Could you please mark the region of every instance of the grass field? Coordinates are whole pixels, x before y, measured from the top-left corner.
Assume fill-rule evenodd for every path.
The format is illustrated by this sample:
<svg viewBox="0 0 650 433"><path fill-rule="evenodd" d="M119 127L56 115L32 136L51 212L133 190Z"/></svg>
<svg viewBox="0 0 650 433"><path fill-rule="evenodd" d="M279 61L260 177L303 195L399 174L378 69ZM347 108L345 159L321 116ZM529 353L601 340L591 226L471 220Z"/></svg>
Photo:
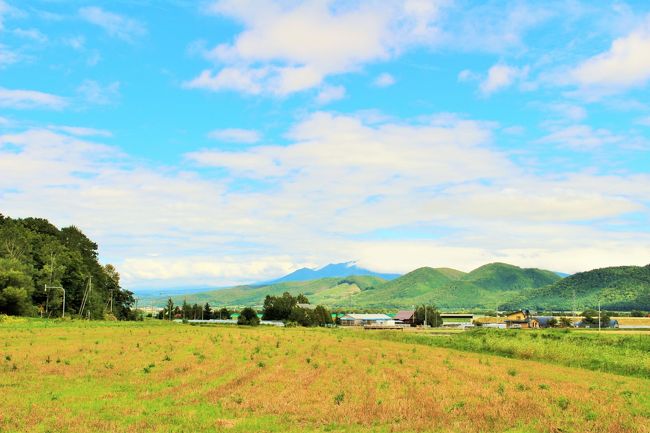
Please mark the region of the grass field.
<svg viewBox="0 0 650 433"><path fill-rule="evenodd" d="M626 331L614 329L599 332L595 330L521 330L476 329L468 332L454 332L440 328L424 332L408 332L404 333L388 332L379 333L367 332L358 333L358 337L386 340L480 353L488 353L513 358L536 360L543 363L547 363L644 378L650 378L650 331ZM451 334L454 338L445 338L435 337L440 333Z"/></svg>
<svg viewBox="0 0 650 433"><path fill-rule="evenodd" d="M0 432L307 432L577 432L650 432L650 378L637 374L612 374L565 366L558 362L538 362L432 346L418 341L389 341L382 335L333 329L201 327L159 322L129 323L89 322L44 322L31 320L0 324ZM462 335L423 337L451 341ZM551 354L557 340L545 340ZM400 338L422 338L404 334Z"/></svg>

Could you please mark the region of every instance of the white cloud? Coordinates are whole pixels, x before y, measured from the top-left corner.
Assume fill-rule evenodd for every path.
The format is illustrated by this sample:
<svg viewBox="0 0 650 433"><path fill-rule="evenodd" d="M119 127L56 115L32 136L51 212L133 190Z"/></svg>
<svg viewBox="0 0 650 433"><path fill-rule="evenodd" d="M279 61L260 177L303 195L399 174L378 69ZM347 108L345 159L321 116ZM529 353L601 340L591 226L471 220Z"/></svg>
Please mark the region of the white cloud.
<svg viewBox="0 0 650 433"><path fill-rule="evenodd" d="M556 177L535 175L512 163L508 156L492 147L492 125L447 115L412 121L375 117L315 113L303 119L288 132L286 146L257 145L236 151L204 151L187 154L188 160L202 165L200 172L187 164L176 170L126 156L118 149L89 140L92 128L63 126L61 131L35 129L0 135L0 194L4 213L14 216L44 216L57 225L76 224L101 245L101 259L116 263L128 288L199 284L216 286L269 279L308 263L323 263L353 259L380 270L406 272L420 265L449 266L467 269L494 259L570 272L595 266L650 261L650 235L634 230L635 221L626 221L627 214L647 215L650 201L650 176L642 175L597 176L592 173L559 173ZM374 236L376 232L393 233L397 241ZM398 240L413 231L418 235L411 241ZM219 168L204 177L205 167ZM620 224L614 232L606 226Z"/></svg>
<svg viewBox="0 0 650 433"><path fill-rule="evenodd" d="M259 132L254 130L244 129L230 128L228 129L222 129L211 131L208 135L208 137L217 140L228 142L243 143L250 144L258 142L261 140L261 136Z"/></svg>
<svg viewBox="0 0 650 433"><path fill-rule="evenodd" d="M650 32L650 16L648 16L644 24L626 36L617 39L613 41L609 50L586 60L569 72L569 80L584 88L594 88L604 93L615 92L637 86L645 85L650 79Z"/></svg>
<svg viewBox="0 0 650 433"><path fill-rule="evenodd" d="M458 77L458 81L461 82L465 82L478 80L481 78L480 74L475 73L468 69L466 69L459 72Z"/></svg>
<svg viewBox="0 0 650 433"><path fill-rule="evenodd" d="M485 95L490 95L498 91L508 87L519 80L525 79L528 74L529 69L527 66L521 68L509 66L501 63L499 63L492 66L488 71L487 77L485 79L480 85L481 92Z"/></svg>
<svg viewBox="0 0 650 433"><path fill-rule="evenodd" d="M79 36L65 38L63 39L63 43L68 46L69 46L75 50L82 51L85 47L86 41L84 36L79 35Z"/></svg>
<svg viewBox="0 0 650 433"><path fill-rule="evenodd" d="M378 87L388 87L393 85L396 81L394 77L391 74L387 73L383 73L378 76L377 77L374 82L374 85Z"/></svg>
<svg viewBox="0 0 650 433"><path fill-rule="evenodd" d="M347 116L337 116L327 113L316 113L292 129L289 136L297 143L291 146L260 146L237 152L211 151L201 151L188 154L189 158L200 163L228 168L242 175L258 177L283 176L294 172L315 177L309 182L321 182L317 179L322 171L345 173L356 170L358 176L369 176L368 182L384 182L399 173L401 180L426 183L432 178L454 179L462 172L464 177L497 175L500 170L511 169L507 161L477 146L490 137L490 131L475 122L456 120L444 125L425 124L411 127L388 123L372 126L364 125L358 118ZM307 180L301 179L301 184Z"/></svg>
<svg viewBox="0 0 650 433"><path fill-rule="evenodd" d="M646 116L648 117L644 117L637 120L637 123L644 126L650 126L650 116Z"/></svg>
<svg viewBox="0 0 650 433"><path fill-rule="evenodd" d="M4 30L4 20L5 16L12 12L13 8L3 0L0 0L0 31Z"/></svg>
<svg viewBox="0 0 650 433"><path fill-rule="evenodd" d="M15 109L47 109L60 110L68 105L68 101L64 97L38 91L18 89L9 89L0 87L0 107Z"/></svg>
<svg viewBox="0 0 650 433"><path fill-rule="evenodd" d="M557 129L539 140L540 143L549 143L579 151L589 151L606 146L615 146L622 148L641 150L648 150L650 143L646 138L640 136L616 134L605 128L594 128L588 125L582 124L576 124Z"/></svg>
<svg viewBox="0 0 650 433"><path fill-rule="evenodd" d="M583 120L587 117L587 113L586 109L582 106L573 104L563 103L556 103L552 104L548 104L547 108L559 114L564 120L575 121L579 121Z"/></svg>
<svg viewBox="0 0 650 433"><path fill-rule="evenodd" d="M259 82L268 76L268 69L262 68L253 70L245 68L224 68L214 75L210 70L202 70L201 74L192 80L184 84L185 88L196 89L206 89L214 91L227 90L233 90L251 94L259 94L262 90L262 86Z"/></svg>
<svg viewBox="0 0 650 433"><path fill-rule="evenodd" d="M84 7L79 10L79 16L86 21L90 23L98 26L105 30L109 35L128 42L132 42L138 38L144 36L147 32L145 25L138 21L118 14L106 11L99 7Z"/></svg>
<svg viewBox="0 0 650 433"><path fill-rule="evenodd" d="M318 94L316 99L317 103L324 105L334 101L339 100L344 98L346 94L346 90L344 86L339 85L337 86L325 86Z"/></svg>
<svg viewBox="0 0 650 433"><path fill-rule="evenodd" d="M216 1L206 8L207 12L226 16L243 23L244 29L231 44L220 44L205 54L207 58L222 66L213 71L205 70L197 77L187 83L187 87L214 90L230 89L255 94L262 92L279 95L285 95L320 86L327 76L359 70L367 62L390 59L410 44L425 42L432 45L440 37L436 23L440 14L440 3L415 1L397 2L373 2L344 5L326 1L310 1L294 3L271 1Z"/></svg>
<svg viewBox="0 0 650 433"><path fill-rule="evenodd" d="M455 51L473 52L477 51L502 54L512 52L523 52L527 49L524 38L527 32L540 25L557 15L560 7L571 8L560 4L549 7L548 2L519 2L477 2L473 4L466 2L453 2L448 10L444 10L447 19L443 22L442 46L452 47Z"/></svg>
<svg viewBox="0 0 650 433"><path fill-rule="evenodd" d="M149 285L169 287L175 284L182 286L190 280L192 285L202 284L207 287L214 286L225 281L231 284L244 284L262 281L274 275L284 275L296 269L294 264L289 256L267 256L252 258L246 261L229 259L220 261L207 257L177 258L146 258L142 257L127 259L120 267L121 275L130 280L138 280L147 281Z"/></svg>
<svg viewBox="0 0 650 433"><path fill-rule="evenodd" d="M111 137L112 133L106 130L84 127L73 126L59 125L53 125L48 129L64 132L75 136L84 137Z"/></svg>
<svg viewBox="0 0 650 433"><path fill-rule="evenodd" d="M104 85L92 80L85 80L76 88L77 92L86 102L97 105L109 105L115 103L120 97L120 82L114 82Z"/></svg>
<svg viewBox="0 0 650 433"><path fill-rule="evenodd" d="M13 30L13 34L19 37L29 39L39 43L43 43L47 42L48 38L42 33L39 30L31 28L32 29L23 29L19 28Z"/></svg>
<svg viewBox="0 0 650 433"><path fill-rule="evenodd" d="M0 43L0 68L16 63L21 59L21 56L17 53L8 48L6 45Z"/></svg>

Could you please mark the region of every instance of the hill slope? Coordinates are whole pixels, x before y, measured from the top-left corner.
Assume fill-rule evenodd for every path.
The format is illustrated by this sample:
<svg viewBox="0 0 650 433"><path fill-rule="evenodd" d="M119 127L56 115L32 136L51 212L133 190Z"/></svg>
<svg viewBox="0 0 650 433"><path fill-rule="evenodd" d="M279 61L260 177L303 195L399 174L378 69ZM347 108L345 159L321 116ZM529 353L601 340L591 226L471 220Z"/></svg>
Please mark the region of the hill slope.
<svg viewBox="0 0 650 433"><path fill-rule="evenodd" d="M442 308L494 308L519 294L522 289L542 287L557 281L561 278L552 272L538 269L524 269L504 263L492 263L478 268L466 274L459 271L448 269L421 268L376 288L359 294L355 300L357 304L365 306L407 307L423 303L433 303Z"/></svg>
<svg viewBox="0 0 650 433"><path fill-rule="evenodd" d="M562 278L555 273L550 271L533 268L520 268L516 266L504 263L492 263L480 267L463 276L463 281L469 282L485 289L501 291L506 290L519 290L529 288L534 288L552 284Z"/></svg>
<svg viewBox="0 0 650 433"><path fill-rule="evenodd" d="M650 265L644 267L632 266L601 268L575 274L561 280L550 286L535 290L527 290L513 299L512 304L533 308L560 309L571 309L573 305L573 295L575 291L577 310L597 307L599 300L603 309L626 310L635 309L650 310Z"/></svg>
<svg viewBox="0 0 650 433"><path fill-rule="evenodd" d="M335 306L349 306L351 300L359 293L372 287L383 285L387 281L379 277L363 275L365 276L350 276L342 278L324 278L308 281L294 281L256 286L241 286L192 294L185 296L171 296L175 303L182 303L184 299L189 303L196 303L203 304L207 302L213 305L241 306L246 305L262 305L266 295L280 295L285 292L295 295L302 293L308 297L311 303ZM167 298L152 299L155 304L163 305Z"/></svg>
<svg viewBox="0 0 650 433"><path fill-rule="evenodd" d="M443 289L450 286L451 283L466 275L460 271L448 269L437 269L429 267L422 267L384 284L363 292L356 296L354 300L356 305L363 306L374 306L409 307L430 300L433 295Z"/></svg>

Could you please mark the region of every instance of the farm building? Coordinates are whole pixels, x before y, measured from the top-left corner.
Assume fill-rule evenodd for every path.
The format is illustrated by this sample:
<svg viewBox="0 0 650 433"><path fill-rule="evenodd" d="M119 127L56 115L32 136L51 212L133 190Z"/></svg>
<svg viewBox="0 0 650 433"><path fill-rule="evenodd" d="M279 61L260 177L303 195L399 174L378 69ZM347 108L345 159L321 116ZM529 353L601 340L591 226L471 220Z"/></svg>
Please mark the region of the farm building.
<svg viewBox="0 0 650 433"><path fill-rule="evenodd" d="M505 323L507 328L520 328L524 329L533 328L539 328L540 326L538 321L529 314L531 313L527 310L521 310L508 314L505 319Z"/></svg>
<svg viewBox="0 0 650 433"><path fill-rule="evenodd" d="M414 325L415 315L415 311L413 310L402 310L397 313L394 317L395 322L399 324L411 325L412 326Z"/></svg>
<svg viewBox="0 0 650 433"><path fill-rule="evenodd" d="M395 326L395 320L389 316L385 314L347 314L340 318L340 322L342 326L366 326L370 325L389 326Z"/></svg>
<svg viewBox="0 0 650 433"><path fill-rule="evenodd" d="M473 323L474 315L470 313L440 313L440 317L442 318L443 322L443 327L454 328L463 328L472 327L475 325Z"/></svg>

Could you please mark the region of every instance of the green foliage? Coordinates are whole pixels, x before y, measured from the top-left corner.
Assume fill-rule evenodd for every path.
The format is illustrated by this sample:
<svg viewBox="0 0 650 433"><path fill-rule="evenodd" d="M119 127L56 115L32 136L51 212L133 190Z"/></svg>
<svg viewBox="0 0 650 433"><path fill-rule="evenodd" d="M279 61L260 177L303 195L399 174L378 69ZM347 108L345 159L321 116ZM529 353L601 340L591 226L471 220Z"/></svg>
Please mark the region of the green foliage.
<svg viewBox="0 0 650 433"><path fill-rule="evenodd" d="M294 322L302 326L324 326L332 323L331 313L323 306L318 306L313 309L303 308L296 305L292 310L288 320L290 322Z"/></svg>
<svg viewBox="0 0 650 433"><path fill-rule="evenodd" d="M241 311L237 321L237 325L244 325L255 326L259 325L260 321L255 310L253 308L247 307Z"/></svg>
<svg viewBox="0 0 650 433"><path fill-rule="evenodd" d="M425 307L424 305L416 308L414 316L414 325L423 325L425 322L425 317L427 326L432 327L441 327L443 323L443 319L442 319L438 310L434 305L428 305Z"/></svg>
<svg viewBox="0 0 650 433"><path fill-rule="evenodd" d="M627 266L603 268L574 274L542 289L525 291L515 298L509 303L509 307L516 308L525 307L535 309L546 308L550 309L569 310L573 308L573 297L575 293L576 308L593 308L600 302L603 308L611 310L650 310L650 265L642 267L634 266Z"/></svg>
<svg viewBox="0 0 650 433"><path fill-rule="evenodd" d="M598 311L591 309L586 309L582 314L584 323L596 327L599 325L599 315ZM600 326L605 327L609 326L610 318L608 313L604 311L600 311Z"/></svg>
<svg viewBox="0 0 650 433"><path fill-rule="evenodd" d="M229 320L231 316L232 313L225 307L223 307L219 310L219 314L218 318L222 320ZM216 312L215 315L216 317Z"/></svg>
<svg viewBox="0 0 650 433"><path fill-rule="evenodd" d="M63 291L57 289L46 291L44 285L61 286L65 289L66 303L66 316L73 316L79 314L90 279L92 279L92 290L85 304L83 317L102 318L112 297L112 314L119 319L131 319L135 317L130 307L134 303L133 294L120 288L119 274L112 265L103 266L98 262L97 245L89 239L75 226L59 229L44 219L36 218L13 219L0 215L0 312L15 315L34 315L38 313L52 317L60 316L62 312Z"/></svg>
<svg viewBox="0 0 650 433"><path fill-rule="evenodd" d="M29 315L33 309L31 301L31 295L33 292L33 282L28 273L29 269L25 266L21 264L18 258L9 258L7 259L0 259L0 312L11 315Z"/></svg>
<svg viewBox="0 0 650 433"><path fill-rule="evenodd" d="M313 308L305 308L298 305L301 304L309 304L309 300L305 295L301 294L295 297L286 292L281 296L273 296L267 295L264 302L264 309L263 316L265 320L280 320L298 324L302 326L322 326L333 323L330 312L322 306L317 306Z"/></svg>
<svg viewBox="0 0 650 433"><path fill-rule="evenodd" d="M280 296L275 296L267 295L264 300L263 313L263 318L266 320L289 320L293 309L299 301L297 297L293 297L289 292L285 292ZM304 295L299 295L305 300L308 302Z"/></svg>

